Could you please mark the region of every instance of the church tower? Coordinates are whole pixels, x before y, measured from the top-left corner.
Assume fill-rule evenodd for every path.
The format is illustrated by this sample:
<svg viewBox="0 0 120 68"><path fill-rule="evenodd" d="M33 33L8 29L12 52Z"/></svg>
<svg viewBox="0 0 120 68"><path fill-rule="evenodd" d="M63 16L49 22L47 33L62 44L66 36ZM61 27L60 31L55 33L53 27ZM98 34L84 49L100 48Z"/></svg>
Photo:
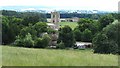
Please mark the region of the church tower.
<svg viewBox="0 0 120 68"><path fill-rule="evenodd" d="M53 11L55 12L51 12L51 23L52 23L55 25L55 29L58 29L59 28L59 24L58 24L60 21L60 16L59 12Z"/></svg>

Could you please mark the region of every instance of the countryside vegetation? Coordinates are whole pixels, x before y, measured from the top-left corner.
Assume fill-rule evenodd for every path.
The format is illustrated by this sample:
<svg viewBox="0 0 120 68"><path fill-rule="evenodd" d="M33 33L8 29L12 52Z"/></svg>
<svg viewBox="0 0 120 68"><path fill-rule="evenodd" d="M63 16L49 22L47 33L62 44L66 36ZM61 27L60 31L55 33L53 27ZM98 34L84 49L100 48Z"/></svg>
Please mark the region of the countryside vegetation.
<svg viewBox="0 0 120 68"><path fill-rule="evenodd" d="M2 10L2 15L4 16L1 16L2 20L2 46L1 45L0 47L2 47L2 58L3 62L2 65L7 66L34 66L82 66L117 66L118 64L118 57L117 57L120 53L120 43L119 39L120 31L120 23L119 21L120 15L116 13L104 14L81 14L80 20L77 22L61 22L59 23L60 27L58 31L48 28L47 21L47 14L40 13L36 12L18 12L14 11ZM49 48L49 43L51 39L49 35L48 34L54 33L56 32L60 33L57 40L56 49L53 49ZM75 46L76 48L75 42L78 42L76 41L83 42L91 42L93 46L94 47L86 49L84 50L74 49ZM69 14L71 15L66 15L68 16L75 15L73 14ZM45 31L46 32L48 33L44 35Z"/></svg>

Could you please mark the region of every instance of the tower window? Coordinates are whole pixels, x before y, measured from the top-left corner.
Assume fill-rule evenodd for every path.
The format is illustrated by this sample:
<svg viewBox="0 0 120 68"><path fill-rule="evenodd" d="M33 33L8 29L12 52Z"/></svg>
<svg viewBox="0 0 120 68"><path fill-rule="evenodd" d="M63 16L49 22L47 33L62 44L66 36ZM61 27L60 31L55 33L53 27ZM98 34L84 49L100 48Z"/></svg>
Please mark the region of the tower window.
<svg viewBox="0 0 120 68"><path fill-rule="evenodd" d="M53 15L53 18L55 18L55 15Z"/></svg>
<svg viewBox="0 0 120 68"><path fill-rule="evenodd" d="M53 24L55 22L53 19Z"/></svg>

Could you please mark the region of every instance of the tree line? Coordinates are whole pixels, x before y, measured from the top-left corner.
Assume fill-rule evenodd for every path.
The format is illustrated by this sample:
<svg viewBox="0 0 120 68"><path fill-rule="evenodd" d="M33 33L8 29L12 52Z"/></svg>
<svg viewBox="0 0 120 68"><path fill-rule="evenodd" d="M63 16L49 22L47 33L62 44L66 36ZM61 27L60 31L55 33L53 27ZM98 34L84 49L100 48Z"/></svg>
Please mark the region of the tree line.
<svg viewBox="0 0 120 68"><path fill-rule="evenodd" d="M119 49L120 43L119 39L120 37L119 38L120 33L119 35L120 31L120 22L114 20L117 20L110 14L102 16L97 20L99 21L95 21L90 19L80 19L80 22L79 20L78 25L74 30L75 39L78 41L88 42L92 42L94 51L94 53L100 53L104 54L104 53L108 54L112 53L113 54L120 54L120 47Z"/></svg>
<svg viewBox="0 0 120 68"><path fill-rule="evenodd" d="M118 22L112 23L115 21L113 20L119 19L116 17L120 15L116 14L107 14L102 16L101 16L96 20L88 18L80 18L80 20L78 22L78 26L73 30L68 26L60 27L59 31L58 29L59 36L57 42L57 48L63 49L66 48L70 47L74 47L76 45L74 45L76 41L91 42L92 42L94 51L94 53L105 53L109 54L110 53L117 54L119 53L120 55L119 46L120 45L119 36L120 35L119 33L120 23ZM35 12L20 12L8 11L4 10L4 11L2 14L2 44L7 45L13 45L23 47L28 47L41 48L45 48L48 46L51 39L49 35L49 34L58 32L50 28L48 28L48 26L46 22L46 15L41 13ZM47 31L47 35L46 33Z"/></svg>

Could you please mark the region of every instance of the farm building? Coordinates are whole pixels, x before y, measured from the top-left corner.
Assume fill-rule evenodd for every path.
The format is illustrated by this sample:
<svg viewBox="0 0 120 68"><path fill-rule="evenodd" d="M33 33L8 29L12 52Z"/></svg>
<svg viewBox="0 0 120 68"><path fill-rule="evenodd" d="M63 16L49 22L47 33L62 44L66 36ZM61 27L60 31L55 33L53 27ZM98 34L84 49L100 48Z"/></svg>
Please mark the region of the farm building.
<svg viewBox="0 0 120 68"><path fill-rule="evenodd" d="M76 44L75 44L79 49L90 48L92 47L92 43L86 42L76 42Z"/></svg>

